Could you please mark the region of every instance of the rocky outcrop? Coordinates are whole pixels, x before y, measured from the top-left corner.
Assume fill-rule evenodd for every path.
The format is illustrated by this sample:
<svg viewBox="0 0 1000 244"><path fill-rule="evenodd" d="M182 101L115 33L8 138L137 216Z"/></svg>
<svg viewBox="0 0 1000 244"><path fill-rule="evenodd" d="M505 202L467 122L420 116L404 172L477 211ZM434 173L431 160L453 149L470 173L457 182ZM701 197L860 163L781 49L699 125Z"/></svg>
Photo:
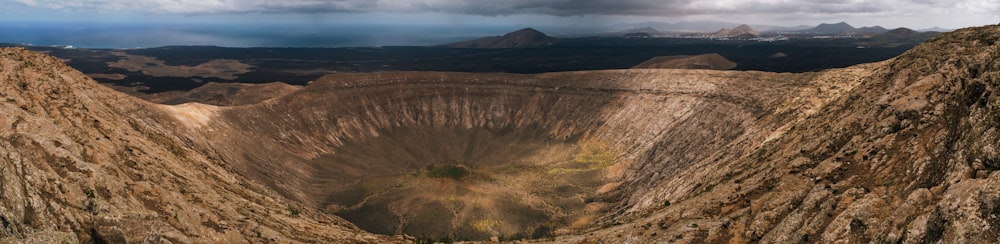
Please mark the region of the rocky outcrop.
<svg viewBox="0 0 1000 244"><path fill-rule="evenodd" d="M374 242L392 240L361 233L348 223L286 200L273 191L241 176L212 152L192 147L188 139L178 136L177 129L187 122L172 114L170 106L155 105L116 92L100 85L52 57L17 49L0 49L0 142L0 221L0 239L4 242L58 242L62 240L85 242L230 242L328 242L348 240Z"/></svg>

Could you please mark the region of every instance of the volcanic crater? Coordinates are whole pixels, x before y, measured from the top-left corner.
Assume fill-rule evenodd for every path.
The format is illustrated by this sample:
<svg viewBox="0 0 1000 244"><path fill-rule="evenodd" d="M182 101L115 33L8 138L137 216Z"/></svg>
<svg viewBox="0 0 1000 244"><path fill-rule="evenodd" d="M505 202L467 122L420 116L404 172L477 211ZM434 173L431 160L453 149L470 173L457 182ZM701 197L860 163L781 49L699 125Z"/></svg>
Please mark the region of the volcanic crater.
<svg viewBox="0 0 1000 244"><path fill-rule="evenodd" d="M769 116L780 104L808 86L815 74L773 74L757 72L712 72L688 70L616 70L527 75L414 72L330 75L299 91L255 105L213 108L211 123L197 126L199 131L211 131L208 145L236 164L238 170L282 191L286 197L299 200L351 221L363 229L382 234L400 234L437 239L477 240L537 238L580 231L632 206L642 193L632 189L670 176L672 171L699 159L753 129L757 121ZM435 172L451 167L462 174L435 178ZM670 162L665 169L642 170L662 161Z"/></svg>
<svg viewBox="0 0 1000 244"><path fill-rule="evenodd" d="M891 60L808 74L693 70L622 70L567 72L534 75L406 72L328 75L310 85L255 103L233 106L152 104L101 86L51 57L18 49L1 50L0 69L6 80L0 88L0 149L2 204L0 241L168 242L395 242L547 238L556 242L831 242L841 240L856 242L986 242L997 239L999 193L997 138L1000 26L987 26L948 33Z"/></svg>

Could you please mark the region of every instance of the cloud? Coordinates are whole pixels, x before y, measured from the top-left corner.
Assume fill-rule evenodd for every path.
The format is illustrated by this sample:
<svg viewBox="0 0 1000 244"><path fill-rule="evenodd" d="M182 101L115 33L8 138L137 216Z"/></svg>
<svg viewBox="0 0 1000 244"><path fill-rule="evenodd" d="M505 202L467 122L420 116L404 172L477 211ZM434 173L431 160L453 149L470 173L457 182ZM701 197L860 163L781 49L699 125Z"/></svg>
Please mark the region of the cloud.
<svg viewBox="0 0 1000 244"><path fill-rule="evenodd" d="M1000 6L1000 0L967 0L945 1L917 0L708 0L75 0L71 1L57 0L0 0L11 1L25 5L47 8L102 10L133 10L163 13L200 14L254 12L274 13L335 12L446 13L491 16L525 14L535 14L561 16L592 15L623 15L668 17L675 16L741 14L864 14L921 12L934 11L965 12L996 14Z"/></svg>
<svg viewBox="0 0 1000 244"><path fill-rule="evenodd" d="M37 4L35 0L14 0L14 2L15 2L29 6L37 6Z"/></svg>

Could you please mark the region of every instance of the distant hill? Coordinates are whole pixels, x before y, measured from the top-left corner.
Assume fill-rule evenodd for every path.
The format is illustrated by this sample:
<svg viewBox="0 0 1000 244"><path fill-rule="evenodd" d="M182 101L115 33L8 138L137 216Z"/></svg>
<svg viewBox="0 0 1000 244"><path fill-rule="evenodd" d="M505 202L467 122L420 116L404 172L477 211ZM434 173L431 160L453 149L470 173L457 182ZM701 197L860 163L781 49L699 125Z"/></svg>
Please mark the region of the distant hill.
<svg viewBox="0 0 1000 244"><path fill-rule="evenodd" d="M738 25L738 27L731 29L724 28L716 32L709 34L713 36L726 37L749 38L753 38L758 37L762 34L760 32L745 24Z"/></svg>
<svg viewBox="0 0 1000 244"><path fill-rule="evenodd" d="M888 32L890 30L880 25L856 28L845 22L841 22L832 24L826 23L815 26L800 25L798 26L781 26L754 24L750 23L755 31L766 32L775 32L813 34L864 34L867 36L880 34ZM740 23L713 21L697 21L693 22L678 22L674 23L658 22L647 22L624 24L618 24L611 27L612 29L623 30L627 29L634 30L641 28L655 28L660 33L711 33L718 30L730 28L734 26L740 25ZM946 32L953 30L937 27L927 29L922 29L917 31L923 32L927 31ZM619 36L629 33L620 33L623 31L614 31Z"/></svg>
<svg viewBox="0 0 1000 244"><path fill-rule="evenodd" d="M541 32L531 28L526 28L500 36L486 37L474 40L459 42L443 45L443 47L456 48L475 48L490 49L513 48L521 48L542 47L554 44L558 39L547 35Z"/></svg>
<svg viewBox="0 0 1000 244"><path fill-rule="evenodd" d="M839 34L852 33L857 32L857 29L850 25L845 22L838 22L840 23L830 24L824 23L817 26L813 28L799 31L805 33L812 33L833 34Z"/></svg>
<svg viewBox="0 0 1000 244"><path fill-rule="evenodd" d="M840 23L830 24L824 23L817 26L813 28L795 31L801 33L828 34L865 34L869 36L873 35L882 34L888 32L889 30L881 26L876 26L856 28L845 22L838 22Z"/></svg>
<svg viewBox="0 0 1000 244"><path fill-rule="evenodd" d="M661 30L652 27L646 26L646 27L626 29L627 30L617 30L594 33L583 33L576 35L571 35L566 37L591 37L595 36L604 37L614 37L637 38L648 38L668 34L672 34L672 32L661 31Z"/></svg>
<svg viewBox="0 0 1000 244"><path fill-rule="evenodd" d="M644 28L639 28L626 30L622 32L609 32L609 34L616 36L623 36L627 38L650 38L657 35L661 33L660 31L651 27L642 27Z"/></svg>
<svg viewBox="0 0 1000 244"><path fill-rule="evenodd" d="M897 28L882 34L871 37L869 42L866 44L874 46L898 46L906 44L919 43L923 42L941 34L940 32L920 32L905 28Z"/></svg>
<svg viewBox="0 0 1000 244"><path fill-rule="evenodd" d="M631 68L634 69L699 69L722 70L728 70L736 67L737 64L716 53L711 53L709 54L705 54L693 56L665 56L655 57Z"/></svg>
<svg viewBox="0 0 1000 244"><path fill-rule="evenodd" d="M866 27L858 28L857 31L862 33L877 34L882 34L888 32L889 30L881 26L874 26L870 27Z"/></svg>
<svg viewBox="0 0 1000 244"><path fill-rule="evenodd" d="M878 35L872 38L891 39L906 39L921 38L924 40L928 39L939 34L934 32L926 33L919 32L911 29L905 28L897 28L882 34Z"/></svg>
<svg viewBox="0 0 1000 244"><path fill-rule="evenodd" d="M739 23L708 21L687 21L683 22L677 22L673 23L663 22L651 22L629 23L624 23L616 24L610 28L620 30L627 29L632 29L648 27L667 32L691 32L702 33L709 32L732 26L738 25Z"/></svg>
<svg viewBox="0 0 1000 244"><path fill-rule="evenodd" d="M921 29L915 31L922 32L950 32L955 30L953 29L948 29L935 26L935 27L928 28L926 29Z"/></svg>
<svg viewBox="0 0 1000 244"><path fill-rule="evenodd" d="M625 23L621 23L610 26L610 30L620 30L641 28L648 27L654 28L662 33L709 33L717 30L739 25L742 23L731 22L711 21L687 21L668 23L670 22L649 22ZM778 31L792 31L812 28L814 26L796 26L792 27L757 24L750 23L756 30L773 32Z"/></svg>
<svg viewBox="0 0 1000 244"><path fill-rule="evenodd" d="M650 34L645 32L637 32L633 33L629 33L624 35L625 38L650 38L654 37Z"/></svg>
<svg viewBox="0 0 1000 244"><path fill-rule="evenodd" d="M639 28L631 29L624 31L627 33L644 33L653 34L660 33L660 31L654 28L650 27L642 27L644 28Z"/></svg>

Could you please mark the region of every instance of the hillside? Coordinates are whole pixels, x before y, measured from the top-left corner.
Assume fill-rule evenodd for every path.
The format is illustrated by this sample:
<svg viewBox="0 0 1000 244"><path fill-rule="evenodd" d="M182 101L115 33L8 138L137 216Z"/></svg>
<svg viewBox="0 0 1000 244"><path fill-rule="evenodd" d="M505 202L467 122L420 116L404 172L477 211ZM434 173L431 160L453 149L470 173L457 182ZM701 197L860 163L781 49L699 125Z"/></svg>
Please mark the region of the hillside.
<svg viewBox="0 0 1000 244"><path fill-rule="evenodd" d="M456 48L469 48L492 49L515 48L521 48L542 47L550 45L558 40L534 29L530 28L526 28L514 32L508 33L502 36L485 37L479 39L454 43L443 45L443 47Z"/></svg>
<svg viewBox="0 0 1000 244"><path fill-rule="evenodd" d="M940 32L919 32L906 28L898 28L872 37L862 44L868 45L887 46L895 46L904 45L907 43L917 43L926 41L941 34Z"/></svg>
<svg viewBox="0 0 1000 244"><path fill-rule="evenodd" d="M725 28L713 33L708 34L712 36L723 37L746 38L755 38L760 36L761 34L760 32L747 25L744 24L732 29L727 29Z"/></svg>
<svg viewBox="0 0 1000 244"><path fill-rule="evenodd" d="M872 34L881 34L891 31L881 26L873 26L871 27L862 27L857 29L858 32Z"/></svg>
<svg viewBox="0 0 1000 244"><path fill-rule="evenodd" d="M635 185L658 190L631 198L637 204L624 211L636 214L616 219L617 223L627 223L591 233L604 241L619 242L624 240L709 242L718 241L787 243L792 242L830 242L975 243L992 242L1000 238L998 213L1000 198L997 141L1000 122L997 91L1000 66L990 60L999 55L1000 25L960 30L943 35L892 60L857 69L859 75L831 85L854 87L832 91L830 102L807 110L777 110L804 113L774 132L767 132L737 140L670 178L648 185ZM589 235L556 239L561 243L589 239ZM814 96L800 96L796 102L816 101ZM839 77L848 74L844 71L828 73Z"/></svg>
<svg viewBox="0 0 1000 244"><path fill-rule="evenodd" d="M54 242L61 239L84 242L237 242L378 243L423 240L513 240L538 238L559 243L744 242L817 242L988 243L1000 238L1000 170L998 97L1000 26L989 26L946 33L896 58L882 62L811 73L787 73L645 69L570 72L529 75L432 72L405 72L332 74L285 95L242 106L219 107L194 103L173 106L148 103L99 85L51 57L18 49L0 49L0 94L6 102L0 104L0 189L2 193L0 242Z"/></svg>
<svg viewBox="0 0 1000 244"><path fill-rule="evenodd" d="M146 93L138 91L135 87L127 87L113 86L115 89L151 102L162 104L175 105L194 102L204 104L219 106L247 105L259 103L272 98L280 97L300 89L303 87L279 82L257 84L239 83L221 83L209 82L197 88L187 91L177 91L154 93Z"/></svg>
<svg viewBox="0 0 1000 244"><path fill-rule="evenodd" d="M0 48L0 94L4 101L0 106L0 152L0 191L4 199L0 205L0 218L5 223L0 231L0 242L92 242L128 242L161 241L181 243L216 241L285 242L331 242L335 241L380 242L393 240L361 233L351 224L301 205L284 200L279 194L237 173L215 153L191 146L190 140L182 136L188 125L202 121L200 112L212 110L202 105L167 106L151 104L104 87L52 57L20 49Z"/></svg>

